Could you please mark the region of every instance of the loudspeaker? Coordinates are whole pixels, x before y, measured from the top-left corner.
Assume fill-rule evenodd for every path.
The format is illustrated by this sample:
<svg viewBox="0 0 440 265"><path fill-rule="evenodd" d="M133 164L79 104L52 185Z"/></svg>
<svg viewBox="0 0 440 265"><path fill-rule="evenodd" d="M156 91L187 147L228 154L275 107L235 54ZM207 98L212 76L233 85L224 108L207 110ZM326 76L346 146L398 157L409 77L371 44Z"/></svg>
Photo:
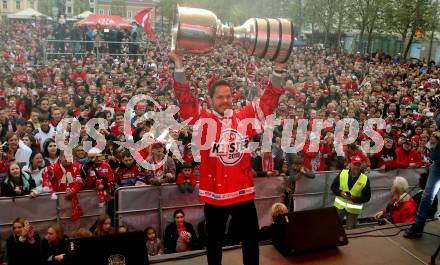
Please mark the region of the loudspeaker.
<svg viewBox="0 0 440 265"><path fill-rule="evenodd" d="M134 232L113 234L104 236L98 236L68 240L68 246L67 259L70 264L99 265L119 264L130 265L148 265L149 263L146 245L146 241L144 233L140 231Z"/></svg>
<svg viewBox="0 0 440 265"><path fill-rule="evenodd" d="M302 254L324 249L346 245L349 243L344 229L335 207L326 208L294 212L285 214L278 217L273 225L273 245L284 255Z"/></svg>

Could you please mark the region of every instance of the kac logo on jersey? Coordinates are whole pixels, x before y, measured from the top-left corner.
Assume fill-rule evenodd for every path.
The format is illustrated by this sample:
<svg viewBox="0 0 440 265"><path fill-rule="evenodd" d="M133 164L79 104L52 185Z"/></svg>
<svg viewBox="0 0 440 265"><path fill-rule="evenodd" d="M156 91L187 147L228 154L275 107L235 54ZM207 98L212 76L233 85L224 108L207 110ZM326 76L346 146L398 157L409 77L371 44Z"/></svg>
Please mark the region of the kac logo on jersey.
<svg viewBox="0 0 440 265"><path fill-rule="evenodd" d="M244 152L248 147L249 143L249 140L241 135L239 132L233 129L229 129L222 132L220 136L219 141L214 143L211 150L211 156L215 156L219 157L223 164L228 166L235 165L240 161L243 156Z"/></svg>

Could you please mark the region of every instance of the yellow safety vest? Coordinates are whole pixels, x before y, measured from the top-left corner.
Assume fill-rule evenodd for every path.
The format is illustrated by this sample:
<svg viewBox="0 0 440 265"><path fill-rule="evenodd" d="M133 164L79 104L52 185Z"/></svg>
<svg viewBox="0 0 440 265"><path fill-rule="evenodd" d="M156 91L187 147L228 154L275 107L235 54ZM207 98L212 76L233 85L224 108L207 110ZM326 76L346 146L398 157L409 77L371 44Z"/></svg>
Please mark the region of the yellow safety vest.
<svg viewBox="0 0 440 265"><path fill-rule="evenodd" d="M350 192L350 194L356 197L361 197L362 191L366 185L368 177L361 173L358 179L351 189L350 191L348 187L349 170L342 170L339 176L340 180L340 190L344 192ZM349 213L360 215L362 211L363 204L358 204L351 201L340 196L336 196L334 204L335 207L341 210L345 209Z"/></svg>

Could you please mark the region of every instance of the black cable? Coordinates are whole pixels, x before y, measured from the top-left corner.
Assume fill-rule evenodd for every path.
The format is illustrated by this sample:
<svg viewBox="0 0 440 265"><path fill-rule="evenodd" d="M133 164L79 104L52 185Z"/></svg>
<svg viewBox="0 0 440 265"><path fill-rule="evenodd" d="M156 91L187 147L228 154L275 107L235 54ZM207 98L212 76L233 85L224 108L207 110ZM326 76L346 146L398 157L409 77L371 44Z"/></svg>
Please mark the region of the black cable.
<svg viewBox="0 0 440 265"><path fill-rule="evenodd" d="M431 235L432 236L439 237L440 239L440 235L428 232L422 232L425 234Z"/></svg>
<svg viewBox="0 0 440 265"><path fill-rule="evenodd" d="M393 224L393 226L378 228L367 231L347 234L347 237L349 238L353 235L355 236L350 238L357 238L356 237L356 236L370 233L378 231L386 230L390 229L394 229L396 228L400 230L399 233L405 230L406 229L401 229L401 227L409 226L413 224L403 224L399 225ZM426 232L423 232L423 233L434 236L440 237L440 235L438 235ZM428 220L425 222L427 223L438 220L435 217L434 219ZM378 237L383 237L383 235L382 235ZM374 235L369 235L372 236Z"/></svg>
<svg viewBox="0 0 440 265"><path fill-rule="evenodd" d="M360 235L369 233L384 230L399 228L400 230L400 227L410 226L412 224L408 224L396 225L394 223L394 226L378 228L367 231L361 232L359 232L347 234L347 236L356 235Z"/></svg>

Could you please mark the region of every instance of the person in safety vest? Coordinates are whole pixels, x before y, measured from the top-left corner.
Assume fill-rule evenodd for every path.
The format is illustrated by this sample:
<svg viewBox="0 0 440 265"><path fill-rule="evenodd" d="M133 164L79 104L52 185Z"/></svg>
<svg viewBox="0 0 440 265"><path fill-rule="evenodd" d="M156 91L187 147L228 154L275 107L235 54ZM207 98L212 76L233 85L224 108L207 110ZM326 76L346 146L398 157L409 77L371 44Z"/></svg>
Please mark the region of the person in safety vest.
<svg viewBox="0 0 440 265"><path fill-rule="evenodd" d="M191 119L190 124L194 124L198 120L204 121L209 120L211 125L201 125L201 143L209 142L210 149L200 151L200 173L199 200L205 203L204 209L207 231L207 257L209 265L220 265L222 258L222 245L225 227L229 216L238 221L238 227L239 235L242 240L243 261L244 265L259 265L258 233L259 229L257 213L254 202L255 194L251 164L250 152L246 152L250 139L255 136L260 128L239 126L243 120L259 121L262 125L267 115L272 114L278 104L279 98L285 92L281 87L284 70L284 64L277 64L264 92L261 98L234 112L232 110L232 93L231 85L225 80L218 80L208 83L208 98L213 110L202 109L198 101L190 91L190 86L186 79L181 56L173 52L169 55L175 64L175 69L173 87L175 95L179 102L180 114L184 120ZM215 137L208 138L212 133Z"/></svg>
<svg viewBox="0 0 440 265"><path fill-rule="evenodd" d="M339 216L343 219L345 216L347 219L347 229L354 229L356 226L358 217L362 212L363 204L369 201L371 196L370 183L368 177L360 171L363 160L360 156L354 156L351 161L350 168L342 170L338 176L334 180L332 184L331 189L335 196L334 206L338 209Z"/></svg>

